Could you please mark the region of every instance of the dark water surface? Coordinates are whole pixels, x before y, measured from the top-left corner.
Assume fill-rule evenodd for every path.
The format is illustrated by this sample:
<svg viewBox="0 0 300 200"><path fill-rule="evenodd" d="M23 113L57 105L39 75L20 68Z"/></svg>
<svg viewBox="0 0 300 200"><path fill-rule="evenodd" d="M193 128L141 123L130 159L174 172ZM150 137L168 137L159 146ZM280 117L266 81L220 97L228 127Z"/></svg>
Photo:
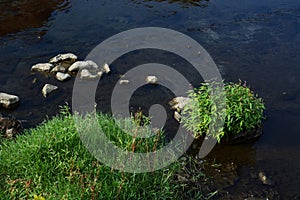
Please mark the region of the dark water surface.
<svg viewBox="0 0 300 200"><path fill-rule="evenodd" d="M5 116L11 116L25 121L24 127L32 127L45 119L57 113L58 105L63 105L67 102L71 103L73 79L65 83L60 83L52 77L30 73L31 65L40 62L46 62L51 57L63 52L72 52L76 54L83 60L92 49L103 40L122 31L138 27L153 26L173 29L184 33L198 41L211 55L221 71L223 78L229 81L245 80L265 101L267 108L266 114L268 118L264 123L264 134L255 144L251 145L217 147L208 158L225 165L232 162L238 164L236 180L225 190L232 194L253 193L259 190L263 192L271 189L279 193L281 199L300 199L300 122L300 1L296 0L254 0L250 1L232 0L191 1L185 0L113 0L75 0L71 1L55 0L46 1L42 0L30 1L13 0L0 2L0 91L19 95L21 99L21 105L13 111L0 109L0 113ZM163 52L151 53L152 57L141 52L133 53L131 58L125 56L117 60L112 67L112 75L104 77L101 83L108 90L98 95L97 101L100 110L109 111L108 100L113 80L123 73L122 65L128 66L157 59L168 64L175 64L182 69L187 68L183 61L175 61L169 58ZM46 83L52 83L60 86L60 91L46 100L42 97L41 88ZM265 186L256 181L259 170L264 171L275 182L275 186ZM162 99L157 97L151 88L145 88L135 97L143 97L143 93L153 94L153 98L146 96L153 102L160 100L167 102L168 98ZM187 70L187 75L196 86L198 80ZM138 99L133 106L138 106ZM38 82L32 83L36 77Z"/></svg>

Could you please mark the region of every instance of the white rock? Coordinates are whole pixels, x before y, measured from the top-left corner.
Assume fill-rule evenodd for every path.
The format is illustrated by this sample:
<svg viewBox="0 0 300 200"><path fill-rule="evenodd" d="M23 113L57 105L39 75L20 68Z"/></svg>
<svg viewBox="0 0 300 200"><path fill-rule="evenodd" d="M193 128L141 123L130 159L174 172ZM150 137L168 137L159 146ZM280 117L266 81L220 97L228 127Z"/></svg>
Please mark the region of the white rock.
<svg viewBox="0 0 300 200"><path fill-rule="evenodd" d="M54 66L53 64L47 63L38 63L40 64L36 64L32 66L31 71L36 71L45 72L49 72Z"/></svg>
<svg viewBox="0 0 300 200"><path fill-rule="evenodd" d="M188 103L190 103L191 99L192 98L185 97L179 96L181 97L176 97L169 102L169 103L172 107L173 110L175 110L174 113L174 117L179 123L182 117L180 113L181 113L181 112Z"/></svg>
<svg viewBox="0 0 300 200"><path fill-rule="evenodd" d="M191 99L187 97L185 97L179 96L181 97L176 97L169 102L169 103L172 107L173 110L178 110L176 111L181 112L186 105L191 101Z"/></svg>
<svg viewBox="0 0 300 200"><path fill-rule="evenodd" d="M0 106L1 106L5 108L14 108L19 102L20 101L18 96L5 93L1 93L0 91Z"/></svg>
<svg viewBox="0 0 300 200"><path fill-rule="evenodd" d="M181 115L179 112L175 111L174 113L174 117L179 123L180 121L182 116Z"/></svg>
<svg viewBox="0 0 300 200"><path fill-rule="evenodd" d="M60 65L58 65L54 67L51 71L51 73L62 72L62 73L66 72L66 68Z"/></svg>
<svg viewBox="0 0 300 200"><path fill-rule="evenodd" d="M111 71L109 66L106 62L103 66L102 71L103 69L103 72L107 74Z"/></svg>
<svg viewBox="0 0 300 200"><path fill-rule="evenodd" d="M82 70L81 70L80 74L80 78L83 79L93 79L98 77L98 75L93 75L89 70L85 69L84 69Z"/></svg>
<svg viewBox="0 0 300 200"><path fill-rule="evenodd" d="M67 53L63 54L59 54L56 56L50 59L49 63L53 63L51 64L63 62L67 61L74 62L77 60L77 56L71 53Z"/></svg>
<svg viewBox="0 0 300 200"><path fill-rule="evenodd" d="M129 84L130 81L128 80L121 80L119 81L120 85L125 84Z"/></svg>
<svg viewBox="0 0 300 200"><path fill-rule="evenodd" d="M45 84L43 88L42 89L42 93L44 97L46 97L52 92L58 90L58 87L54 85L49 84Z"/></svg>
<svg viewBox="0 0 300 200"><path fill-rule="evenodd" d="M157 83L158 80L156 76L147 76L146 81L148 84L157 84Z"/></svg>
<svg viewBox="0 0 300 200"><path fill-rule="evenodd" d="M97 73L97 75L100 79L102 77L103 73L102 71L101 71Z"/></svg>
<svg viewBox="0 0 300 200"><path fill-rule="evenodd" d="M63 73L59 72L57 72L56 75L56 79L60 81L65 81L71 78L72 77L68 74Z"/></svg>
<svg viewBox="0 0 300 200"><path fill-rule="evenodd" d="M94 62L90 60L86 61L78 61L72 64L68 69L69 72L77 72L81 69L91 69L98 70L100 69L98 65Z"/></svg>
<svg viewBox="0 0 300 200"><path fill-rule="evenodd" d="M13 134L14 130L12 127L11 129L7 129L5 135L6 137L11 138L13 137L14 133Z"/></svg>

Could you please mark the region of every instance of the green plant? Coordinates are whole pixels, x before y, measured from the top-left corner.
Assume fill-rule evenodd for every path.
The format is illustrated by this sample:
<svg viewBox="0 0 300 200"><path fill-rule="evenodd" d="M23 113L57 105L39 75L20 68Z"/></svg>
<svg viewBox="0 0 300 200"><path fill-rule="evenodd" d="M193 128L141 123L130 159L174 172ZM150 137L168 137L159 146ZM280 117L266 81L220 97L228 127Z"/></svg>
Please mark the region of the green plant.
<svg viewBox="0 0 300 200"><path fill-rule="evenodd" d="M150 118L144 115L141 109L138 110L138 111L131 115L131 118L137 125L142 126L150 125L151 123L151 122Z"/></svg>
<svg viewBox="0 0 300 200"><path fill-rule="evenodd" d="M207 134L212 136L220 141L223 136L232 134L237 135L245 131L253 129L261 126L262 120L264 118L263 114L265 107L262 99L243 83L242 82L236 83L231 82L223 85L223 83L213 81L208 83L203 83L200 87L188 92L188 95L191 99L190 103L184 108L183 113L182 122L187 129L195 133L196 137ZM213 125L211 128L210 125L224 120L224 126L216 130Z"/></svg>
<svg viewBox="0 0 300 200"><path fill-rule="evenodd" d="M65 108L61 115L47 121L33 129L25 130L25 134L17 137L15 141L3 141L0 147L0 199L96 199L165 199L172 198L176 193L177 186L172 182L172 178L179 165L175 163L167 168L149 173L127 173L113 169L99 162L90 154L82 143L76 130L74 117ZM129 151L136 151L145 152L155 150L155 148L160 148L163 143L163 138L161 135L145 140L140 140L125 134L120 129L116 127L116 123L110 116L99 113L97 115L99 124L105 128L109 138L118 146Z"/></svg>
<svg viewBox="0 0 300 200"><path fill-rule="evenodd" d="M88 151L81 141L77 132L75 122L75 117L69 113L69 109L65 107L61 111L61 115L55 117L46 121L34 129L25 130L25 134L17 136L16 140L11 141L5 140L0 146L0 199L114 199L182 199L180 195L187 192L184 184L174 181L176 175L182 166L178 161L163 169L147 173L128 173L112 169L96 160ZM148 139L134 137L126 134L117 126L117 122L107 115L101 113L97 113L98 122L100 126L104 127L108 137L114 144L127 151L142 152L154 151L160 148L164 145L164 139L163 132L157 133L157 135ZM143 131L151 131L148 129L138 128L135 123L129 123L126 119L123 123L131 130L137 133L143 129ZM198 189L197 195L202 195ZM82 125L87 126L94 124Z"/></svg>

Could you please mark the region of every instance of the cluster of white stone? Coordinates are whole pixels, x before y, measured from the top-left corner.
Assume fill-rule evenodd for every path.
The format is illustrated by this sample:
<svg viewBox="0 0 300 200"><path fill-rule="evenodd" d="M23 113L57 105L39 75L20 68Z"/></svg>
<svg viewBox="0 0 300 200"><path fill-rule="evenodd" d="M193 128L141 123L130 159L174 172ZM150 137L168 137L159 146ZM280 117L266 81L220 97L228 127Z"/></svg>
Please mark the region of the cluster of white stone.
<svg viewBox="0 0 300 200"><path fill-rule="evenodd" d="M53 74L57 80L62 81L62 82L71 79L72 75L77 75L77 73L80 73L79 77L83 79L90 79L101 78L104 72L107 74L111 72L109 65L105 62L101 68L95 62L91 60L81 61L77 61L78 57L72 53L66 53L64 54L60 54L50 59L48 63L39 63L32 66L31 71L35 72L39 72ZM50 84L45 84L42 89L42 93L45 98L52 92L58 90L58 86Z"/></svg>

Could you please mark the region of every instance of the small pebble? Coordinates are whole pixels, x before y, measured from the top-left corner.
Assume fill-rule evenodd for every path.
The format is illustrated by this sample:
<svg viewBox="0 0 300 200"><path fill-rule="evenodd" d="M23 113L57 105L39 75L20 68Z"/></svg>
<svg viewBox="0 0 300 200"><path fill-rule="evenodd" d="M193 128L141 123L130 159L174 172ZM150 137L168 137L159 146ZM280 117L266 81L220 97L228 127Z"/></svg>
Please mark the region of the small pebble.
<svg viewBox="0 0 300 200"><path fill-rule="evenodd" d="M103 72L107 74L111 71L109 66L106 62L103 66Z"/></svg>
<svg viewBox="0 0 300 200"><path fill-rule="evenodd" d="M148 84L157 84L157 83L158 80L156 76L147 76L146 81Z"/></svg>
<svg viewBox="0 0 300 200"><path fill-rule="evenodd" d="M119 84L120 82L120 85L125 84L129 84L130 81L128 80L120 80Z"/></svg>

